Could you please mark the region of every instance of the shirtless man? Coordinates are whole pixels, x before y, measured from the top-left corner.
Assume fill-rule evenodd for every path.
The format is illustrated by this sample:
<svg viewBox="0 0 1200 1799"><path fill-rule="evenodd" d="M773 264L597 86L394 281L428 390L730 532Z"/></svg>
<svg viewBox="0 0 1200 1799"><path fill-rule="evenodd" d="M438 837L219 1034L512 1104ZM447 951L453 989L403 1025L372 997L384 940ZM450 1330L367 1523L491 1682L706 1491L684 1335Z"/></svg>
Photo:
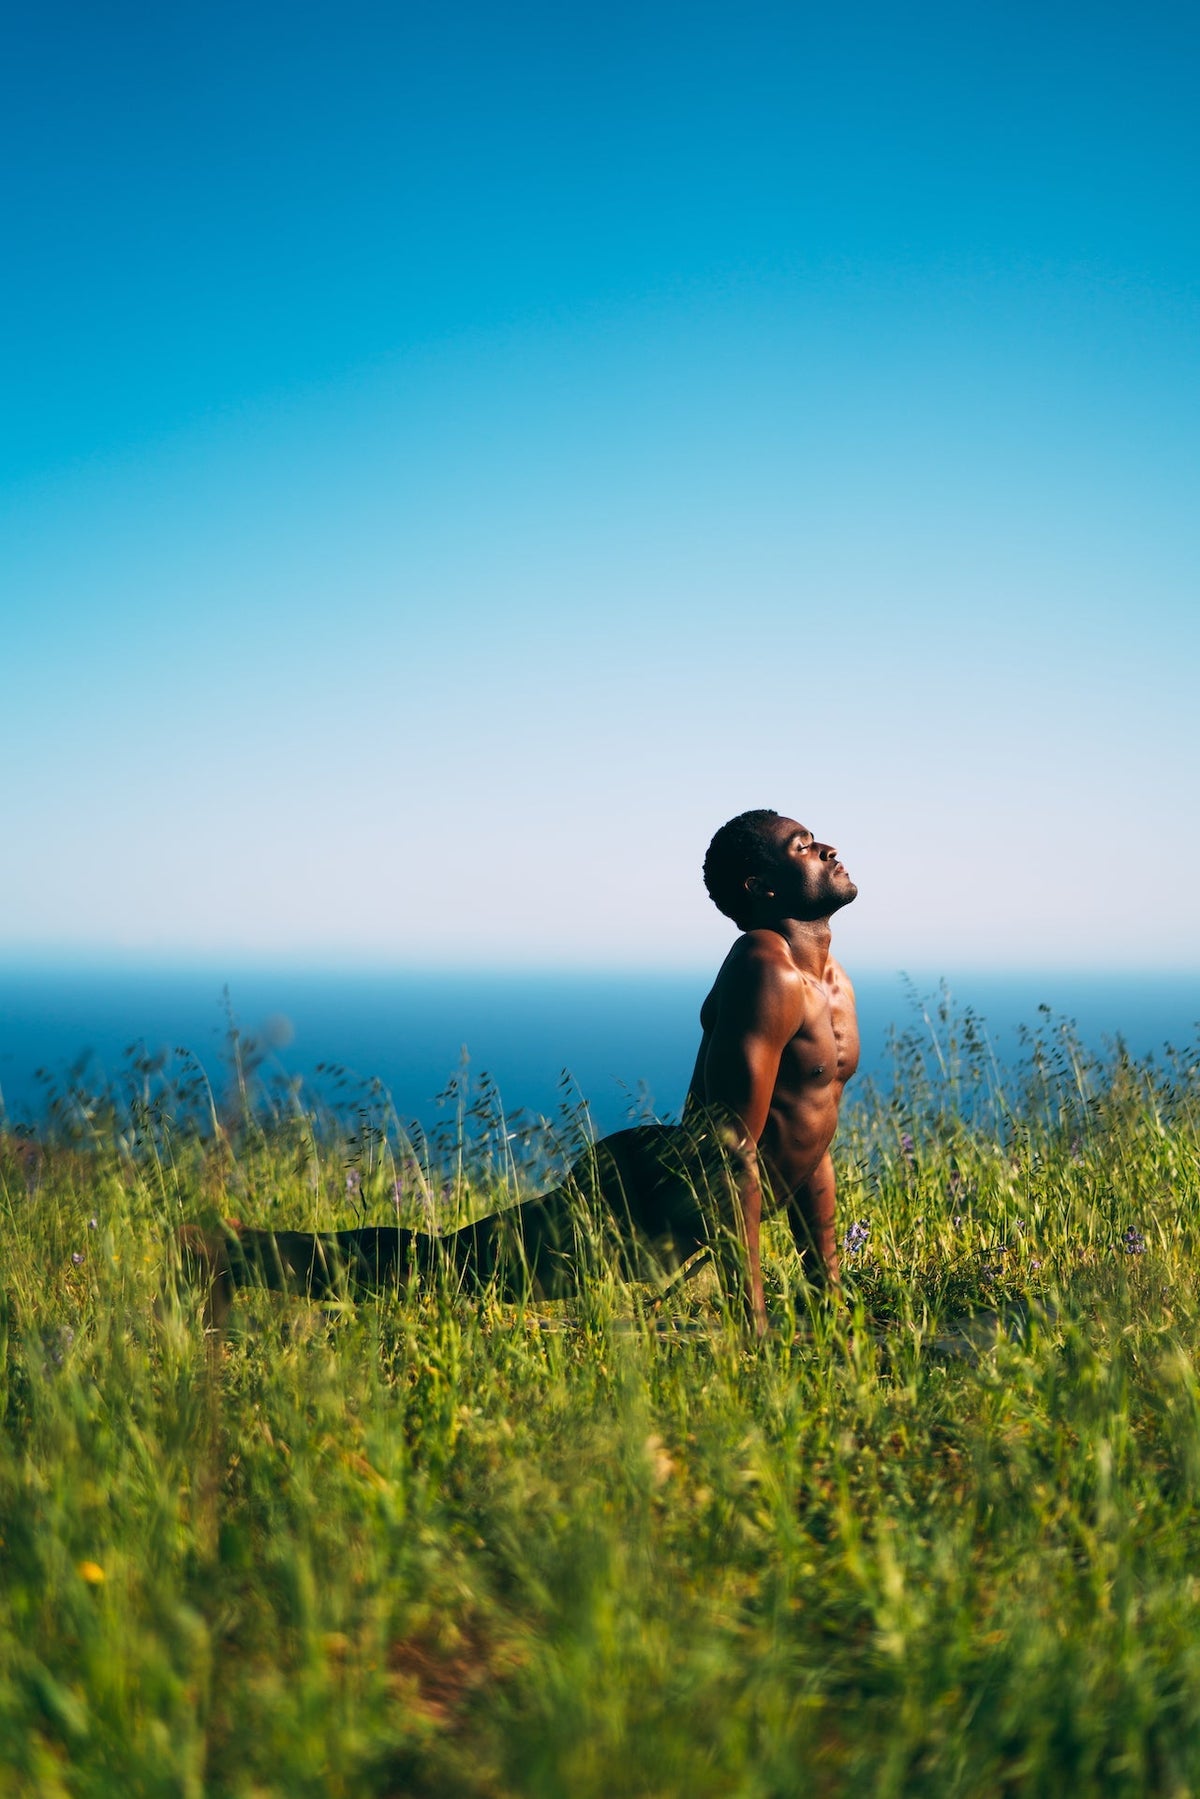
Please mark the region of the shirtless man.
<svg viewBox="0 0 1200 1799"><path fill-rule="evenodd" d="M184 1234L184 1257L211 1286L213 1317L222 1322L237 1285L258 1282L322 1296L350 1287L381 1285L442 1268L460 1283L560 1297L577 1290L582 1276L580 1216L603 1219L626 1274L675 1273L706 1247L714 1253L727 1293L738 1296L753 1334L766 1331L760 1252L761 1220L769 1208L784 1208L811 1283L835 1286L839 1275L834 1217L835 1185L830 1153L843 1087L858 1065L858 1038L852 986L830 952L830 917L858 893L834 850L793 819L760 809L742 814L717 831L705 857L704 881L715 904L741 929L701 1010L702 1039L681 1125L633 1127L598 1142L553 1192L440 1236L388 1226L321 1234L229 1228L225 1235Z"/></svg>
<svg viewBox="0 0 1200 1799"><path fill-rule="evenodd" d="M837 1284L839 1271L835 1224L835 1177L830 1153L845 1084L858 1068L859 1042L853 987L830 951L831 916L854 899L858 891L831 846L794 820L762 809L742 814L716 832L705 859L704 876L711 899L741 929L701 1010L702 1039L688 1100L732 1121L735 1133L746 1306L757 1332L765 1328L759 1243L764 1201L783 1207L812 1283Z"/></svg>

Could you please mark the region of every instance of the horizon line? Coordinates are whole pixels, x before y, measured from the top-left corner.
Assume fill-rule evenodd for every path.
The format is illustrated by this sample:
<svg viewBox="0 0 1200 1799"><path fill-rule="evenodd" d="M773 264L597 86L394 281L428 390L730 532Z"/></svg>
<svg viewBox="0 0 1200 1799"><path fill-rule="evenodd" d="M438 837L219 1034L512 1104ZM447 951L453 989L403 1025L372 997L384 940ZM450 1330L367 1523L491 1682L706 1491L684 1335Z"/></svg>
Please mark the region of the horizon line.
<svg viewBox="0 0 1200 1799"><path fill-rule="evenodd" d="M57 974L240 977L281 976L406 978L460 980L480 978L711 979L715 973L714 961L654 962L641 959L565 962L554 959L459 962L359 956L232 953L174 954L75 950L8 951L0 946L0 978ZM851 978L927 979L1029 977L1047 975L1129 981L1169 978L1200 979L1200 962L1166 961L1130 969L1106 963L1032 957L1029 961L979 961L969 957L933 963L922 958L903 963L867 956L846 970Z"/></svg>

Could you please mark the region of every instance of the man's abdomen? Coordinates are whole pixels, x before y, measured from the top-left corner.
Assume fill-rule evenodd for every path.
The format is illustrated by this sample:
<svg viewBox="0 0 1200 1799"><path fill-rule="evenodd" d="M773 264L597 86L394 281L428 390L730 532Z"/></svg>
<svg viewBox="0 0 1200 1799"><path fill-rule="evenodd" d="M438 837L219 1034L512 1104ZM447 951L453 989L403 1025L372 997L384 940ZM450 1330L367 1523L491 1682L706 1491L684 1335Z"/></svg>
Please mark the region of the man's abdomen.
<svg viewBox="0 0 1200 1799"><path fill-rule="evenodd" d="M782 1201L814 1173L832 1144L838 1126L838 1101L841 1091L841 1083L832 1083L806 1095L775 1097L760 1144L760 1154L766 1166L776 1199Z"/></svg>

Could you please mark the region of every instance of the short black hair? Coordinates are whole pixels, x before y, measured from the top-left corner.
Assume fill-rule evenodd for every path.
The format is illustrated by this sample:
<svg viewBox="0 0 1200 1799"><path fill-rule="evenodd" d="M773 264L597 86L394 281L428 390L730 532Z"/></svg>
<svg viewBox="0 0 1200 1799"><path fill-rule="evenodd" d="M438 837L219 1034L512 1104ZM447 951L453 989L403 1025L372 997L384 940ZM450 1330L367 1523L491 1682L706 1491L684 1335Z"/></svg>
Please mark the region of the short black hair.
<svg viewBox="0 0 1200 1799"><path fill-rule="evenodd" d="M719 910L744 930L749 927L753 905L744 885L748 876L770 870L779 860L780 848L777 836L769 827L784 815L772 809L754 809L738 815L720 827L711 840L703 863L703 878L708 893Z"/></svg>

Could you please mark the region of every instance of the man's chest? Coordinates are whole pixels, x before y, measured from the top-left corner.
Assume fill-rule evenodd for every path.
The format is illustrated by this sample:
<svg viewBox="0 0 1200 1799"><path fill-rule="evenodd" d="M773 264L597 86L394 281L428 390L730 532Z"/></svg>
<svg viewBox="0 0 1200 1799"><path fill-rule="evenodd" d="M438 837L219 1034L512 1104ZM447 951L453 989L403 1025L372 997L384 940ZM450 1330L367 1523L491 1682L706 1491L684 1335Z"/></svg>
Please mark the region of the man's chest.
<svg viewBox="0 0 1200 1799"><path fill-rule="evenodd" d="M788 1044L781 1060L781 1074L786 1084L845 1082L856 1071L860 1051L858 1027L852 992L841 981L815 984L803 1023Z"/></svg>

